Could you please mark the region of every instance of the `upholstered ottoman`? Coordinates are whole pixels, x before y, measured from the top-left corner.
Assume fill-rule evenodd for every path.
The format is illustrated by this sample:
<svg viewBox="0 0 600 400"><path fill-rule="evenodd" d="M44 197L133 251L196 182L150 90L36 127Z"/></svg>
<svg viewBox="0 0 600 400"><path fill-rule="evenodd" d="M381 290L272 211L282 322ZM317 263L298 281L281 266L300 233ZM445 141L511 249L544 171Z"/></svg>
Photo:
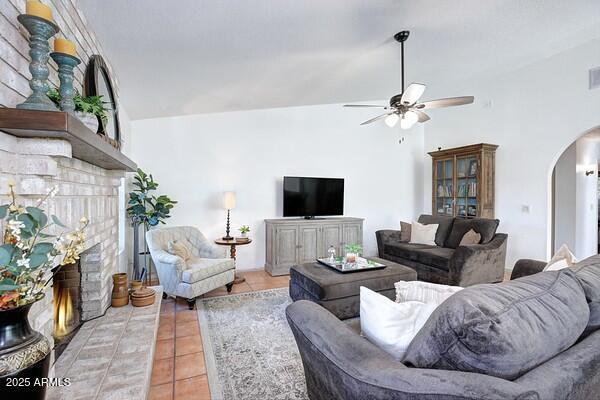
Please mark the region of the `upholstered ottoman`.
<svg viewBox="0 0 600 400"><path fill-rule="evenodd" d="M291 298L295 301L300 300L309 300L321 305L340 319L353 318L359 316L360 304L359 300L360 286L364 286L394 300L395 296L394 283L402 280L407 281L413 281L417 279L417 274L413 269L390 261L377 258L369 258L375 261L387 265L385 269L347 273L341 273L318 263L309 263L294 266L290 268L290 283L289 290Z"/></svg>

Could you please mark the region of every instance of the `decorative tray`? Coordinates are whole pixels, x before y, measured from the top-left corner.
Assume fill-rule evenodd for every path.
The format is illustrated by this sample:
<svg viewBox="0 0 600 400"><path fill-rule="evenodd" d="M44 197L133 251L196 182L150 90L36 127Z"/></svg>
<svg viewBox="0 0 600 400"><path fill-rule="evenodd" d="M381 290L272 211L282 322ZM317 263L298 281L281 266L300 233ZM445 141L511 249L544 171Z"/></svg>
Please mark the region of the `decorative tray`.
<svg viewBox="0 0 600 400"><path fill-rule="evenodd" d="M364 271L383 269L386 265L370 260L361 257L357 258L357 262L353 263L347 263L339 256L334 263L330 262L328 258L317 259L317 262L324 265L336 270L337 271L343 273L350 273Z"/></svg>

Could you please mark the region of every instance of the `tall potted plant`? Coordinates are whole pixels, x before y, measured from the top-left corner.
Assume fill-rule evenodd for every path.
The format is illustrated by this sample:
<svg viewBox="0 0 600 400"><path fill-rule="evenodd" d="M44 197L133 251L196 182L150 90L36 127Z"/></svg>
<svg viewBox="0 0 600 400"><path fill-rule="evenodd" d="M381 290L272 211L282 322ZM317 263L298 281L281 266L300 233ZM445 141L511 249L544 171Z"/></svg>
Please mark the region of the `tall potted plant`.
<svg viewBox="0 0 600 400"><path fill-rule="evenodd" d="M133 260L134 274L134 279L142 279L139 261L139 227L143 225L145 233L152 227L160 223L164 224L166 218L170 217L170 211L177 202L164 195L156 196L150 193L154 191L158 188L158 183L154 181L152 175L146 174L143 170L138 168L132 184L137 188L129 193L129 199L127 212L132 224L134 231L134 256Z"/></svg>
<svg viewBox="0 0 600 400"><path fill-rule="evenodd" d="M43 298L46 286L53 280L48 277L49 270L58 262L60 266L74 263L83 249L85 238L83 230L89 222L83 217L80 221L81 226L75 231L61 234L57 237L48 233L48 228L53 226L66 227L54 216L49 217L41 208L49 196L56 194L56 188L52 190L34 206L24 207L18 204L13 185L9 185L9 195L12 202L0 206L0 217L5 228L0 249L0 398L10 398L6 395L26 394L30 399L44 399L46 385L35 384L36 379L47 377L51 350L48 340L41 334L32 329L28 321L28 314L32 305ZM10 378L12 383L22 383L26 388L6 384Z"/></svg>

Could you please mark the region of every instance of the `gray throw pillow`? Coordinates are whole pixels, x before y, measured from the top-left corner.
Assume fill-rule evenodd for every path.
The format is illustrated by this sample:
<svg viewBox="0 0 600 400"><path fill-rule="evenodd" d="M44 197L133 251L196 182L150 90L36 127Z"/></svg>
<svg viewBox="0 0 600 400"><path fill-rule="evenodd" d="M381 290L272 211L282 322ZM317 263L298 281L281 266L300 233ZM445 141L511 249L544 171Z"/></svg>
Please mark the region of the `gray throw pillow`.
<svg viewBox="0 0 600 400"><path fill-rule="evenodd" d="M566 269L559 271L548 271L504 283L476 285L456 293L439 306L413 340L407 351L404 362L415 367L475 372L512 380L543 363L573 345L586 327L589 317L589 311L583 290L573 271Z"/></svg>

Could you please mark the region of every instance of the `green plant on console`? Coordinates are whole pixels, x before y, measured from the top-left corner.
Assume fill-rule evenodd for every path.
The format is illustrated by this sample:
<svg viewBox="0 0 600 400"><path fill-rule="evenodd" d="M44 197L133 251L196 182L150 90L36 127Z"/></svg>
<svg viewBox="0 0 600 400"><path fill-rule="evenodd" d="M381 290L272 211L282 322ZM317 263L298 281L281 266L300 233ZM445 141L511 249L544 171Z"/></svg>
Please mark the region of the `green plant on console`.
<svg viewBox="0 0 600 400"><path fill-rule="evenodd" d="M158 188L158 183L154 181L153 176L145 173L143 170L138 168L132 184L137 188L129 193L129 198L127 212L134 229L134 274L136 279L140 279L139 260L139 226L143 225L145 231L159 224L164 224L166 219L170 217L170 211L177 202L164 195L155 196L150 193L154 191Z"/></svg>
<svg viewBox="0 0 600 400"><path fill-rule="evenodd" d="M360 254L362 253L362 246L358 244L347 244L346 246L345 244L345 249L346 253L350 253L359 255Z"/></svg>

